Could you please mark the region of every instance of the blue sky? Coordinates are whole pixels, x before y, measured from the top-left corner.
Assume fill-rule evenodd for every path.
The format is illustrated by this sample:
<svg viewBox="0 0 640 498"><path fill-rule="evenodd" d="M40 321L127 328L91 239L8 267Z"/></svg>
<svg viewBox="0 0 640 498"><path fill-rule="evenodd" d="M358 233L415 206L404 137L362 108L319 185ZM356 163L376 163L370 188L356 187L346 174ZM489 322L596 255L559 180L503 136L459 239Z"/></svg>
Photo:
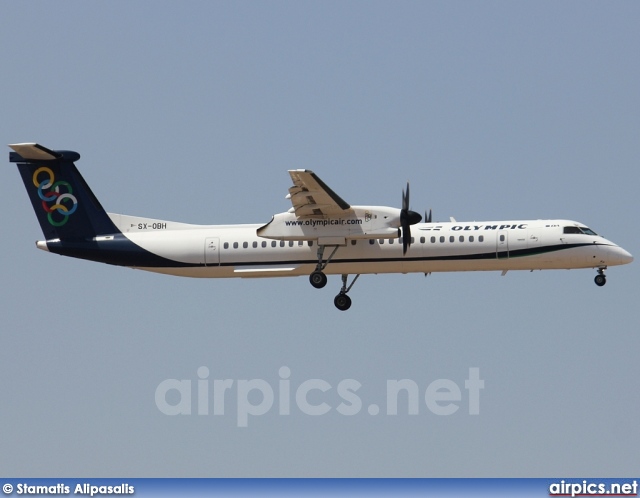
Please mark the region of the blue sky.
<svg viewBox="0 0 640 498"><path fill-rule="evenodd" d="M349 313L337 313L332 304L339 278L318 292L304 278L255 280L187 280L78 261L36 251L32 242L42 237L17 171L6 157L7 192L1 204L8 229L0 265L4 290L0 308L4 321L0 358L0 394L3 398L0 469L15 476L478 476L637 475L639 442L637 265L609 269L607 287L596 288L591 270L501 274L497 273L362 276L350 294L355 302ZM107 211L194 223L261 223L287 208L288 168L310 168L351 204L400 205L402 187L410 179L413 209L434 209L434 219L478 220L564 218L579 220L638 256L638 239L633 224L637 208L640 113L640 64L638 59L640 8L636 2L100 2L6 2L1 32L0 137L7 143L36 141L48 147L79 151L78 166ZM334 410L325 416L279 415L275 409L238 429L233 409L223 416L165 416L154 405L155 388L165 379L196 380L198 367L207 366L211 379L263 379L277 387L280 367L289 367L292 387L310 379L322 379L334 386L322 399L336 406L336 385L343 379L358 379L364 404L382 404L388 379L413 379L423 392L433 380L445 378L463 386L470 368L478 368L485 382L479 416L470 416L463 401L454 416L434 416L421 401L420 414L342 416Z"/></svg>

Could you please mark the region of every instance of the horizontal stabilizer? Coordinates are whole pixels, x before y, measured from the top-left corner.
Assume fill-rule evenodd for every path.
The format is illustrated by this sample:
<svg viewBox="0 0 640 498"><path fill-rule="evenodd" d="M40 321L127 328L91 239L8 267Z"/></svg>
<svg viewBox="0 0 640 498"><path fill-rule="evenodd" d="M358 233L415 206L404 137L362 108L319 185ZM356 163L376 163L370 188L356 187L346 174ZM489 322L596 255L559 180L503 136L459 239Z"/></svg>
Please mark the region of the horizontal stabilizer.
<svg viewBox="0 0 640 498"><path fill-rule="evenodd" d="M63 156L58 152L53 151L35 143L23 143L19 144L10 144L9 147L13 149L19 156L26 160L53 160L61 158ZM17 162L12 158L12 162Z"/></svg>

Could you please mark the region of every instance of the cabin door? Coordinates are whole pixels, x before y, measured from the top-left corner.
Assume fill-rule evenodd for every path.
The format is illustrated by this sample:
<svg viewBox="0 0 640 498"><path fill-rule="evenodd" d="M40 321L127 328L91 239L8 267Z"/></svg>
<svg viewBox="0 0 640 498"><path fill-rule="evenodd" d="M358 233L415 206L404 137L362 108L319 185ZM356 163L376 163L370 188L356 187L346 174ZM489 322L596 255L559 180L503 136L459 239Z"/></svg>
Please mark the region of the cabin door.
<svg viewBox="0 0 640 498"><path fill-rule="evenodd" d="M509 259L509 245L508 241L509 237L509 233L508 230L498 230L496 237L496 257L499 259Z"/></svg>
<svg viewBox="0 0 640 498"><path fill-rule="evenodd" d="M220 263L219 255L220 251L219 242L219 238L215 237L205 238L205 266L218 266Z"/></svg>

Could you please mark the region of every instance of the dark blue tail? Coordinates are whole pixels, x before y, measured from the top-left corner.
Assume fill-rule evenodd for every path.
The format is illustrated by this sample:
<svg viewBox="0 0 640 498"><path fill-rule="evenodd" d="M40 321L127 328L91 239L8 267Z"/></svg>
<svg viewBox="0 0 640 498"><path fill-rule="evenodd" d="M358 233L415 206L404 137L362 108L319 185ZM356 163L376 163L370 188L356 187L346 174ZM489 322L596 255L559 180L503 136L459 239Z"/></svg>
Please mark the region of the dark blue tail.
<svg viewBox="0 0 640 498"><path fill-rule="evenodd" d="M10 152L10 162L16 162L42 230L46 239L75 240L90 240L97 236L120 233L75 166L74 161L79 160L80 156L76 151L53 151L34 143L9 145L15 152Z"/></svg>

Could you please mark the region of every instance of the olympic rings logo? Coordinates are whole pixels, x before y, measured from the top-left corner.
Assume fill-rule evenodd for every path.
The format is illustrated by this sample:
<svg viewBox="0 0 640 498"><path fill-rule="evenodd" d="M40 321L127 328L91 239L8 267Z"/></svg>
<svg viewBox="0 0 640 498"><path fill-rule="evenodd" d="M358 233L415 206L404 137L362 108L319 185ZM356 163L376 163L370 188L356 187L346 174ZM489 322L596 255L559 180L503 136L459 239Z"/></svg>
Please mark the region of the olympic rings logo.
<svg viewBox="0 0 640 498"><path fill-rule="evenodd" d="M50 224L56 227L62 226L67 222L69 217L76 211L78 204L77 198L73 195L73 190L70 184L65 181L59 181L54 183L55 178L52 170L47 167L40 167L33 173L33 183L38 189L37 193L42 202L43 209L48 213L47 217ZM61 219L57 216L58 220L54 219L53 214L56 212L63 217ZM65 193L60 191L65 189Z"/></svg>

